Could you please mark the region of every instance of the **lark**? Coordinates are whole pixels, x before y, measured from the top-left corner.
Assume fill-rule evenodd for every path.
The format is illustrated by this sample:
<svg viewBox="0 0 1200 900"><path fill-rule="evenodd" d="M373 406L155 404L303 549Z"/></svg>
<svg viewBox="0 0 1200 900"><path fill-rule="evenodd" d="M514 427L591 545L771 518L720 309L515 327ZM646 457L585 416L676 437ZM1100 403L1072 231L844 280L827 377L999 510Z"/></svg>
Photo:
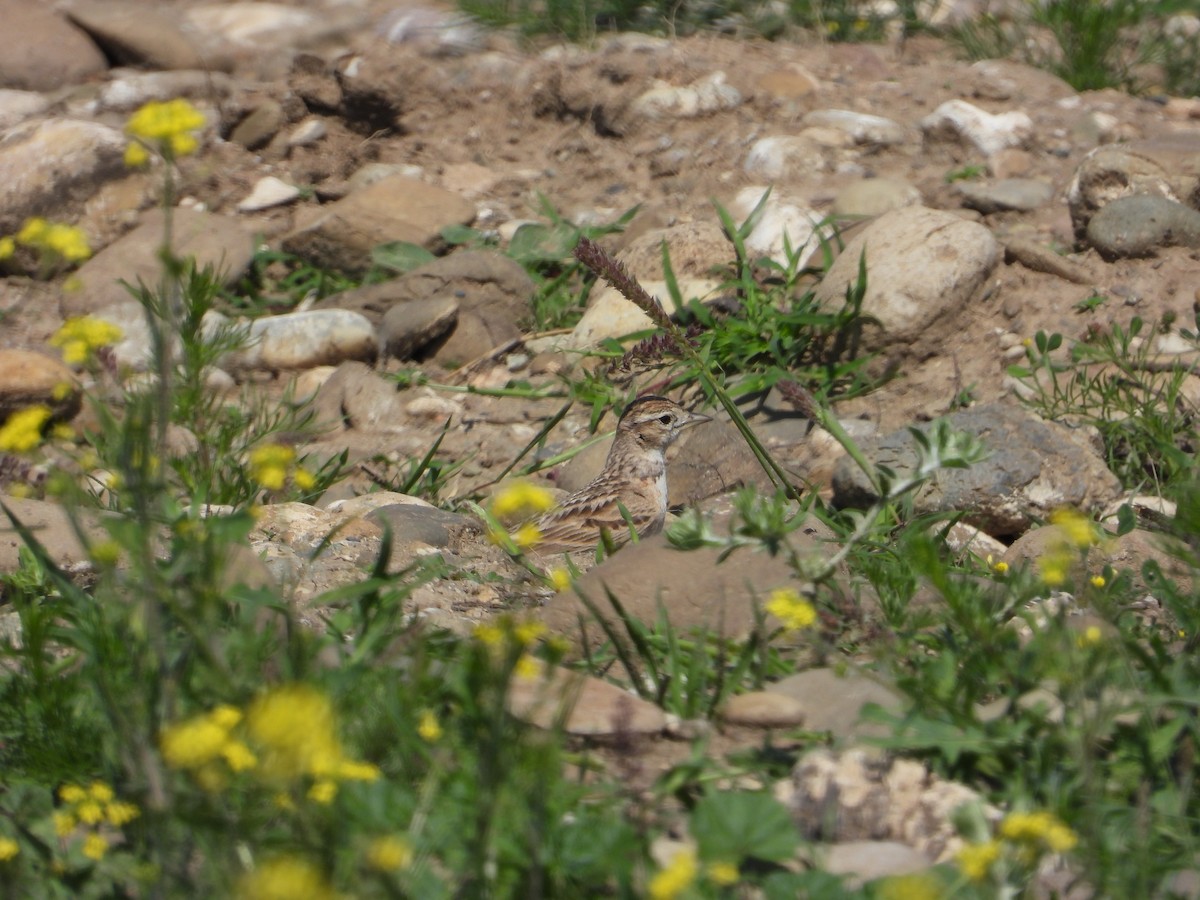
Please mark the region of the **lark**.
<svg viewBox="0 0 1200 900"><path fill-rule="evenodd" d="M570 495L557 507L536 520L535 524L541 536L536 548L539 553L548 554L594 549L605 529L617 546L630 540L629 525L622 511L623 506L638 537L654 534L662 529L667 511L667 488L665 451L684 429L711 420L708 416L688 412L670 399L648 394L635 400L626 409L618 422L615 438L602 472L586 487Z"/></svg>

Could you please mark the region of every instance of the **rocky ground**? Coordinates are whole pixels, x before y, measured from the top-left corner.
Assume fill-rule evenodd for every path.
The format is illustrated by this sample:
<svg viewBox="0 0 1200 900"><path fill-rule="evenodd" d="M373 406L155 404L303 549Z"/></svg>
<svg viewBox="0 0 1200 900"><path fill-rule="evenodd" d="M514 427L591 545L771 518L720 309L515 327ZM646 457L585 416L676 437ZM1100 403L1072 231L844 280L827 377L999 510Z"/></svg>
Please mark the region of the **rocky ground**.
<svg viewBox="0 0 1200 900"><path fill-rule="evenodd" d="M744 219L770 185L766 214L747 242L753 253L776 256L839 224L847 247L814 290L824 302L837 304L867 251L869 342L894 378L866 397L838 406L836 414L879 460L903 461L905 444L889 434L946 414L993 446L993 458L921 498L926 510L967 509L981 549L1011 561L1037 556L1037 522L1064 503L1098 514L1122 495L1086 433L1025 413L1005 372L1039 329L1075 339L1134 317L1166 325L1148 337L1154 361L1195 363L1184 337L1200 295L1200 100L1076 92L1055 76L1009 61L963 62L948 44L923 35L894 44L775 43L710 36L668 40L632 34L600 39L594 47L531 46L463 24L443 9L374 2L255 4L77 2L64 8L0 0L9 29L28 37L0 62L0 235L36 215L80 225L97 253L68 278L37 279L35 262L17 254L0 284L0 415L50 396L66 373L46 341L68 317L90 313L122 326L117 361L135 370L149 358L141 310L117 280L155 279L163 168L132 172L123 164L125 119L146 100L187 97L209 117L198 149L176 172L175 246L239 283L260 246L284 249L323 269L361 277L375 245L403 239L443 254L442 229L465 224L508 241L524 221L544 221L541 197L576 224L606 224L639 207L626 232L603 241L651 291L665 297L659 247L665 239L685 292L702 298L720 291L712 269L731 260L712 200ZM367 488L425 452L449 419L441 457L464 464L442 489L442 502L484 491L563 402L398 387L388 373L417 367L442 384L498 389L514 378L552 386L601 340L646 327L641 311L599 288L578 327L546 336L530 332L530 278L498 250L459 250L409 274L255 321L256 345L228 362L215 384L313 396L323 432L303 450L325 458L347 449L355 468L318 503L269 506L252 541L265 577L290 586L302 607L327 588L359 578L379 547L384 522L395 530L394 567L439 551L459 570L506 577L435 580L412 596L413 610L451 628L465 628L515 604L536 606L553 626L572 631L578 610L571 595L541 597L466 516ZM749 625L748 599L790 579L782 563L730 567L701 552L679 567L659 538L628 549L585 576L586 587L610 586L632 610L651 617L660 596L681 625L723 618L732 631ZM888 809L884 785L921 782L908 796L942 811L827 835L840 841L893 840L932 860L946 855L949 797L922 772L892 773L850 754L810 760L780 792L800 810L802 795L846 776L876 785L861 796ZM727 713L733 745L757 722L799 721L853 743L851 704L881 700L878 685L838 681L818 667ZM672 464L672 501L720 511L735 485L763 482L755 461L721 421L689 433ZM829 437L771 396L751 420L788 470L836 500L852 504L863 489ZM67 563L81 556L52 502L24 499L14 505ZM635 702L624 695L580 703L578 733L599 731ZM565 490L583 485L604 460L601 442L546 477ZM588 438L588 408L575 408L549 434L544 453L563 452ZM1133 565L1154 549L1135 532L1110 558ZM679 727L646 707L637 727L656 735ZM686 743L647 750L646 770L685 752ZM331 528L351 520L316 562L307 559ZM15 541L3 540L0 571L16 565ZM904 831L917 818L939 823L918 836Z"/></svg>

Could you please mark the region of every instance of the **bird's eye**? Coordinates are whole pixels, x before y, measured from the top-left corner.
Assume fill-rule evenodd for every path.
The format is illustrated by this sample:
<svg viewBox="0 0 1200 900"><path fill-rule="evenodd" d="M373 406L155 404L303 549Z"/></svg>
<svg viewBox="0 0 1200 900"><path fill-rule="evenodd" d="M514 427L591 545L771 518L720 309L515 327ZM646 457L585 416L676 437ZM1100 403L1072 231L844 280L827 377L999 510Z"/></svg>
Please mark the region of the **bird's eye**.
<svg viewBox="0 0 1200 900"><path fill-rule="evenodd" d="M662 424L667 425L671 424L672 420L671 416L669 414L665 414L658 419Z"/></svg>

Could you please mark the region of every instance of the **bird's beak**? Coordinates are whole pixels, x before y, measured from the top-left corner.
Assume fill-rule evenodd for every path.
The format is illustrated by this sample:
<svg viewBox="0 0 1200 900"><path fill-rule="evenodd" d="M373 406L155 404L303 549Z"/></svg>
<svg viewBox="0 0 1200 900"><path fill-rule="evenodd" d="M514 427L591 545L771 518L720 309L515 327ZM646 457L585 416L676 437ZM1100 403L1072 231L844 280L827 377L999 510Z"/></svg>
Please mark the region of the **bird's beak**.
<svg viewBox="0 0 1200 900"><path fill-rule="evenodd" d="M681 428L685 428L711 421L712 421L712 417L697 413L688 413L688 418L681 423Z"/></svg>

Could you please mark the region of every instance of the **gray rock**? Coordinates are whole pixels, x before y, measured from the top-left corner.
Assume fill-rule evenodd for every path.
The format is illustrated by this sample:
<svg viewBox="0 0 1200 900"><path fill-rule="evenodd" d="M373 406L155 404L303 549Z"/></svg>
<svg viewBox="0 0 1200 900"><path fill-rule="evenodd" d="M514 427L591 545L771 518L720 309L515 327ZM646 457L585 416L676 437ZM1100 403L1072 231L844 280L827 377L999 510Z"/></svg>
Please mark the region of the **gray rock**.
<svg viewBox="0 0 1200 900"><path fill-rule="evenodd" d="M779 191L773 191L762 211L757 224L745 240L745 246L753 254L769 257L782 265L789 265L787 250L789 244L796 256L798 265L802 266L818 252L822 240L833 240L832 228L821 225L825 218L823 214L809 207L796 198ZM767 188L760 186L749 186L740 190L728 206L736 221L744 221L759 204Z"/></svg>
<svg viewBox="0 0 1200 900"><path fill-rule="evenodd" d="M1119 198L1134 195L1153 195L1196 207L1200 206L1200 135L1186 132L1152 139L1099 147L1080 161L1067 191L1067 197L1076 239L1084 239L1091 217L1109 203Z"/></svg>
<svg viewBox="0 0 1200 900"><path fill-rule="evenodd" d="M127 139L121 131L98 123L71 119L53 119L23 123L0 134L0 234L13 234L29 216L63 217L66 212L90 197L106 182L124 176L127 172L123 159Z"/></svg>
<svg viewBox="0 0 1200 900"><path fill-rule="evenodd" d="M390 529L394 540L398 545L416 542L434 547L445 548L460 540L466 535L479 535L482 531L482 524L475 518L426 506L406 503L383 506L368 513L365 518L385 529Z"/></svg>
<svg viewBox="0 0 1200 900"><path fill-rule="evenodd" d="M142 72L127 69L114 74L113 78L98 89L94 101L97 111L129 112L151 101L165 101L180 97L206 103L212 103L229 97L234 89L234 82L226 73L197 70ZM210 116L210 125L215 126L216 118Z"/></svg>
<svg viewBox="0 0 1200 900"><path fill-rule="evenodd" d="M685 86L673 86L665 85L653 87L636 98L631 105L631 111L635 116L651 120L675 118L694 118L736 108L742 103L742 95L734 86L727 83L725 72L716 71Z"/></svg>
<svg viewBox="0 0 1200 900"><path fill-rule="evenodd" d="M301 196L301 191L293 185L289 184L274 176L266 176L258 180L249 194L236 205L239 212L254 212L275 207L293 202Z"/></svg>
<svg viewBox="0 0 1200 900"><path fill-rule="evenodd" d="M1047 246L1017 237L1010 236L1005 239L1005 257L1008 262L1018 262L1031 270L1046 273L1082 285L1091 285L1095 280L1088 270L1078 262L1064 257Z"/></svg>
<svg viewBox="0 0 1200 900"><path fill-rule="evenodd" d="M0 349L0 423L16 411L35 404L41 404L50 407L55 420L69 419L79 412L81 400L75 374L57 359L42 353L17 349ZM68 386L64 396L60 396L62 384Z"/></svg>
<svg viewBox="0 0 1200 900"><path fill-rule="evenodd" d="M76 523L81 527L89 542L108 539L108 532L91 516L74 516L59 504L47 501L2 496L3 501L22 524L31 530L50 558L61 567L70 568L87 562L89 558L76 530ZM20 564L20 549L25 545L7 516L0 510L0 573L10 574L18 571Z"/></svg>
<svg viewBox="0 0 1200 900"><path fill-rule="evenodd" d="M1151 256L1160 248L1171 246L1194 248L1200 247L1200 212L1164 197L1148 195L1135 195L1115 199L1101 209L1091 218L1087 227L1088 242L1107 258Z"/></svg>
<svg viewBox="0 0 1200 900"><path fill-rule="evenodd" d="M301 122L293 129L288 138L288 144L293 147L302 146L307 146L317 143L326 136L328 130L323 120L316 117L309 117Z"/></svg>
<svg viewBox="0 0 1200 900"><path fill-rule="evenodd" d="M819 127L834 128L847 134L855 143L886 146L904 143L905 131L903 127L891 119L843 109L826 109L810 112L803 117L802 124L806 127Z"/></svg>
<svg viewBox="0 0 1200 900"><path fill-rule="evenodd" d="M860 257L865 251L869 280L861 312L878 320L883 336L866 333L867 343L917 341L931 323L942 320L966 306L1000 261L999 245L987 228L946 212L918 207L910 207L886 213L855 236L835 261L816 290L816 298L825 308L840 308L847 288L857 283Z"/></svg>
<svg viewBox="0 0 1200 900"><path fill-rule="evenodd" d="M873 218L893 210L921 204L922 198L920 191L908 182L899 179L881 178L858 180L841 189L834 199L833 212L840 217L852 217Z"/></svg>
<svg viewBox="0 0 1200 900"><path fill-rule="evenodd" d="M1060 507L1067 506L1089 511L1102 509L1120 493L1120 484L1080 433L1056 422L1046 422L1012 405L993 403L958 412L946 417L952 427L980 438L992 453L987 459L966 469L940 470L913 498L915 515L951 511L965 512L964 521L997 538L1019 534ZM862 451L875 464L888 466L900 476L914 472L917 461L913 438L906 428L860 444ZM862 508L876 498L863 472L846 456L835 467L833 504L845 508ZM930 425L920 425L921 431L928 431Z"/></svg>
<svg viewBox="0 0 1200 900"><path fill-rule="evenodd" d="M353 274L361 274L371 266L370 252L375 246L392 241L405 241L434 249L441 245L440 232L447 226L469 224L475 217L475 208L462 198L440 188L402 176L390 176L356 191L344 198L313 211L311 218L283 239L283 248L317 265Z"/></svg>
<svg viewBox="0 0 1200 900"><path fill-rule="evenodd" d="M990 182L961 182L956 187L962 197L964 206L986 214L1008 211L1032 211L1049 203L1054 195L1053 185L1040 179L1011 178Z"/></svg>
<svg viewBox="0 0 1200 900"><path fill-rule="evenodd" d="M380 342L387 356L403 360L412 359L429 345L441 338L454 328L458 315L458 302L452 297L443 295L430 297L393 306L384 316L379 329Z"/></svg>
<svg viewBox="0 0 1200 900"><path fill-rule="evenodd" d="M1033 135L1033 122L1025 112L1011 111L995 115L989 113L963 100L951 100L942 104L919 123L927 138L932 140L957 139L968 143L987 156L1005 149L1022 145Z"/></svg>
<svg viewBox="0 0 1200 900"><path fill-rule="evenodd" d="M68 85L77 84L107 69L107 62L102 52L88 36L66 20L51 4L32 3L27 0L0 0L0 16L10 37L0 55L0 87L40 91L53 91Z"/></svg>
<svg viewBox="0 0 1200 900"><path fill-rule="evenodd" d="M267 99L258 105L235 126L229 137L230 141L251 150L256 150L266 146L275 136L285 123L285 115L282 106L273 100Z"/></svg>
<svg viewBox="0 0 1200 900"><path fill-rule="evenodd" d="M718 549L683 551L672 548L661 533L626 547L578 579L577 588L597 607L598 613L621 628L606 597L606 589L614 594L630 615L644 622L654 622L661 602L673 626L682 631L695 627L718 629L729 636L744 635L754 628L753 601L763 600L772 589L793 583L794 573L782 557L771 557L766 553L740 549L721 562ZM601 631L573 589L557 594L540 613L550 629L577 643L585 639L593 646L604 639ZM829 549L821 540L827 533L815 524L805 526L793 536L793 544L802 552L824 557Z"/></svg>
<svg viewBox="0 0 1200 900"><path fill-rule="evenodd" d="M314 428L329 430L347 428L378 431L397 431L407 427L408 417L405 411L405 398L399 393L395 382L385 379L362 362L347 362L340 365L334 373L324 381L313 400Z"/></svg>
<svg viewBox="0 0 1200 900"><path fill-rule="evenodd" d="M80 289L62 293L61 307L64 317L79 315L126 303L130 300L130 293L120 282L157 284L162 273L159 257L164 225L162 211L157 209L145 213L138 227L92 257L77 272ZM214 266L222 285L231 286L244 274L254 254L254 237L235 220L219 215L182 208L173 210L173 245L177 256L195 258L198 267Z"/></svg>
<svg viewBox="0 0 1200 900"><path fill-rule="evenodd" d="M290 313L251 320L247 330L248 346L225 359L221 366L230 370L245 369L262 369L273 371L313 368L322 365L334 365L349 360L374 360L378 350L377 339L374 328L364 316L344 310L326 309Z"/></svg>
<svg viewBox="0 0 1200 900"><path fill-rule="evenodd" d="M672 503L690 506L708 498L729 492L743 486L754 486L770 490L770 481L763 468L731 421L722 418L685 433L683 441L668 467L668 490Z"/></svg>
<svg viewBox="0 0 1200 900"><path fill-rule="evenodd" d="M886 685L881 678L868 676L851 669L841 672L828 668L815 668L799 672L767 687L767 691L790 697L802 704L805 714L805 727L812 731L829 732L838 741L867 736L878 736L888 732L886 726L860 721L861 709L868 704L876 704L893 713L902 712L905 705L896 691Z"/></svg>

